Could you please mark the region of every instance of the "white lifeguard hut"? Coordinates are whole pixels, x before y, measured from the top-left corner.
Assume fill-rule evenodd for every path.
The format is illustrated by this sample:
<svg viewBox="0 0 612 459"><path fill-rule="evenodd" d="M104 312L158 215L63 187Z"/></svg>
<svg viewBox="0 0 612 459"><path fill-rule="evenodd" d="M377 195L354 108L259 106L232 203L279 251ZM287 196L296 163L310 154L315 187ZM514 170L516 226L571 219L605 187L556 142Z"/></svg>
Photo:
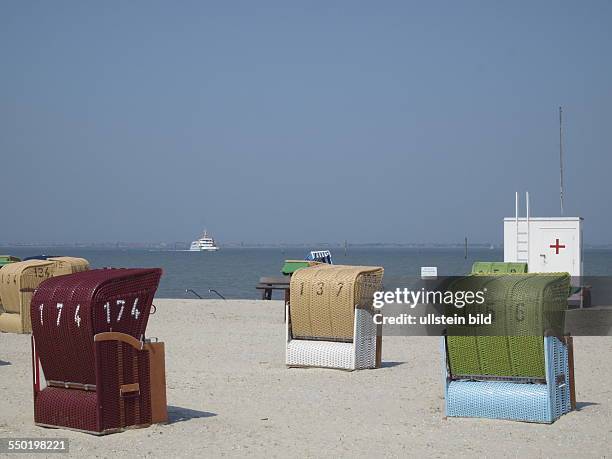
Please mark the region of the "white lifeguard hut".
<svg viewBox="0 0 612 459"><path fill-rule="evenodd" d="M528 263L528 272L567 272L573 277L581 277L583 273L583 254L582 217L531 217L529 207L529 194L526 192L526 213L524 217L519 217L519 196L516 192L515 211L515 216L504 218L504 262L519 262Z"/></svg>

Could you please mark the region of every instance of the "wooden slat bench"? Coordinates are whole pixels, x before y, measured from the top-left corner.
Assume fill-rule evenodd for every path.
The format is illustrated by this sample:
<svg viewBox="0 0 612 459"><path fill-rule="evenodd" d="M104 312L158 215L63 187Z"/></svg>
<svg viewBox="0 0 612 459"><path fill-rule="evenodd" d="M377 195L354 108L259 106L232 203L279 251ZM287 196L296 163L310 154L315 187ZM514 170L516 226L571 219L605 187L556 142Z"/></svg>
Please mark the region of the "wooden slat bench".
<svg viewBox="0 0 612 459"><path fill-rule="evenodd" d="M272 300L272 292L275 290L284 290L284 298L285 302L289 302L289 295L290 277L261 277L258 283L255 288L262 291L262 300Z"/></svg>

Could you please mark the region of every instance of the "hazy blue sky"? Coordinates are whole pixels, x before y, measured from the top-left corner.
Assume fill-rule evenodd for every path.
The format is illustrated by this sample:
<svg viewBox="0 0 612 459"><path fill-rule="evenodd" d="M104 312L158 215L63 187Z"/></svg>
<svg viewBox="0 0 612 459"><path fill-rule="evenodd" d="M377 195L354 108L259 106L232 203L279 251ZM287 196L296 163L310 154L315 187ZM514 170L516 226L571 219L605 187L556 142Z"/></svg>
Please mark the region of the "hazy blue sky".
<svg viewBox="0 0 612 459"><path fill-rule="evenodd" d="M612 242L612 1L560 2L252 2L57 2L4 1L0 3L0 241L159 241L190 240L206 226L222 241L300 242L311 241L453 242L463 240L502 242L502 217L514 214L514 190L530 190L534 215L558 216L558 105L565 107L566 214L585 217L585 243Z"/></svg>

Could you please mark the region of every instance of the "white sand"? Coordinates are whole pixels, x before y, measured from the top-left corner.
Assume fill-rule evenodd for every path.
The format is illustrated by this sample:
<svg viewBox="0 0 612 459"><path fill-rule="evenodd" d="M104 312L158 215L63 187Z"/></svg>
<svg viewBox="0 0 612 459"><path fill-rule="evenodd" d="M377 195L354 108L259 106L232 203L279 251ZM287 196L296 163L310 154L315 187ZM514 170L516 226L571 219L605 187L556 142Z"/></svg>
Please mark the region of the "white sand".
<svg viewBox="0 0 612 459"><path fill-rule="evenodd" d="M283 305L280 301L155 300L159 310L149 321L148 336L157 336L166 343L168 398L172 423L100 437L70 431L39 428L33 422L29 335L0 334L0 360L11 362L0 367L0 437L68 437L72 454L91 457L134 456L182 457L195 454L207 457L248 455L289 457L350 456L450 456L475 454L493 456L561 456L600 457L612 454L612 338L575 338L576 387L579 410L564 416L552 425L478 419L445 419L443 413L443 391L437 337L385 337L383 349L384 368L355 372L321 369L287 369L284 365L284 340Z"/></svg>

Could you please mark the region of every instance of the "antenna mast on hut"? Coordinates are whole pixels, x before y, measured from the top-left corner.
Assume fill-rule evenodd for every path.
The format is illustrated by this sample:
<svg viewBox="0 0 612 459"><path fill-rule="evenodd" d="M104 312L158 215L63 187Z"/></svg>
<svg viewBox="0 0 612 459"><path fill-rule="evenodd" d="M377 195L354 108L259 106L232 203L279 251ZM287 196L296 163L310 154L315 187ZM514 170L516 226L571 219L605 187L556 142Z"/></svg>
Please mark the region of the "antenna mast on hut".
<svg viewBox="0 0 612 459"><path fill-rule="evenodd" d="M562 108L560 105L559 110L559 148L560 170L560 198L561 216L565 215L564 214L564 191L563 168L563 154L562 131Z"/></svg>

